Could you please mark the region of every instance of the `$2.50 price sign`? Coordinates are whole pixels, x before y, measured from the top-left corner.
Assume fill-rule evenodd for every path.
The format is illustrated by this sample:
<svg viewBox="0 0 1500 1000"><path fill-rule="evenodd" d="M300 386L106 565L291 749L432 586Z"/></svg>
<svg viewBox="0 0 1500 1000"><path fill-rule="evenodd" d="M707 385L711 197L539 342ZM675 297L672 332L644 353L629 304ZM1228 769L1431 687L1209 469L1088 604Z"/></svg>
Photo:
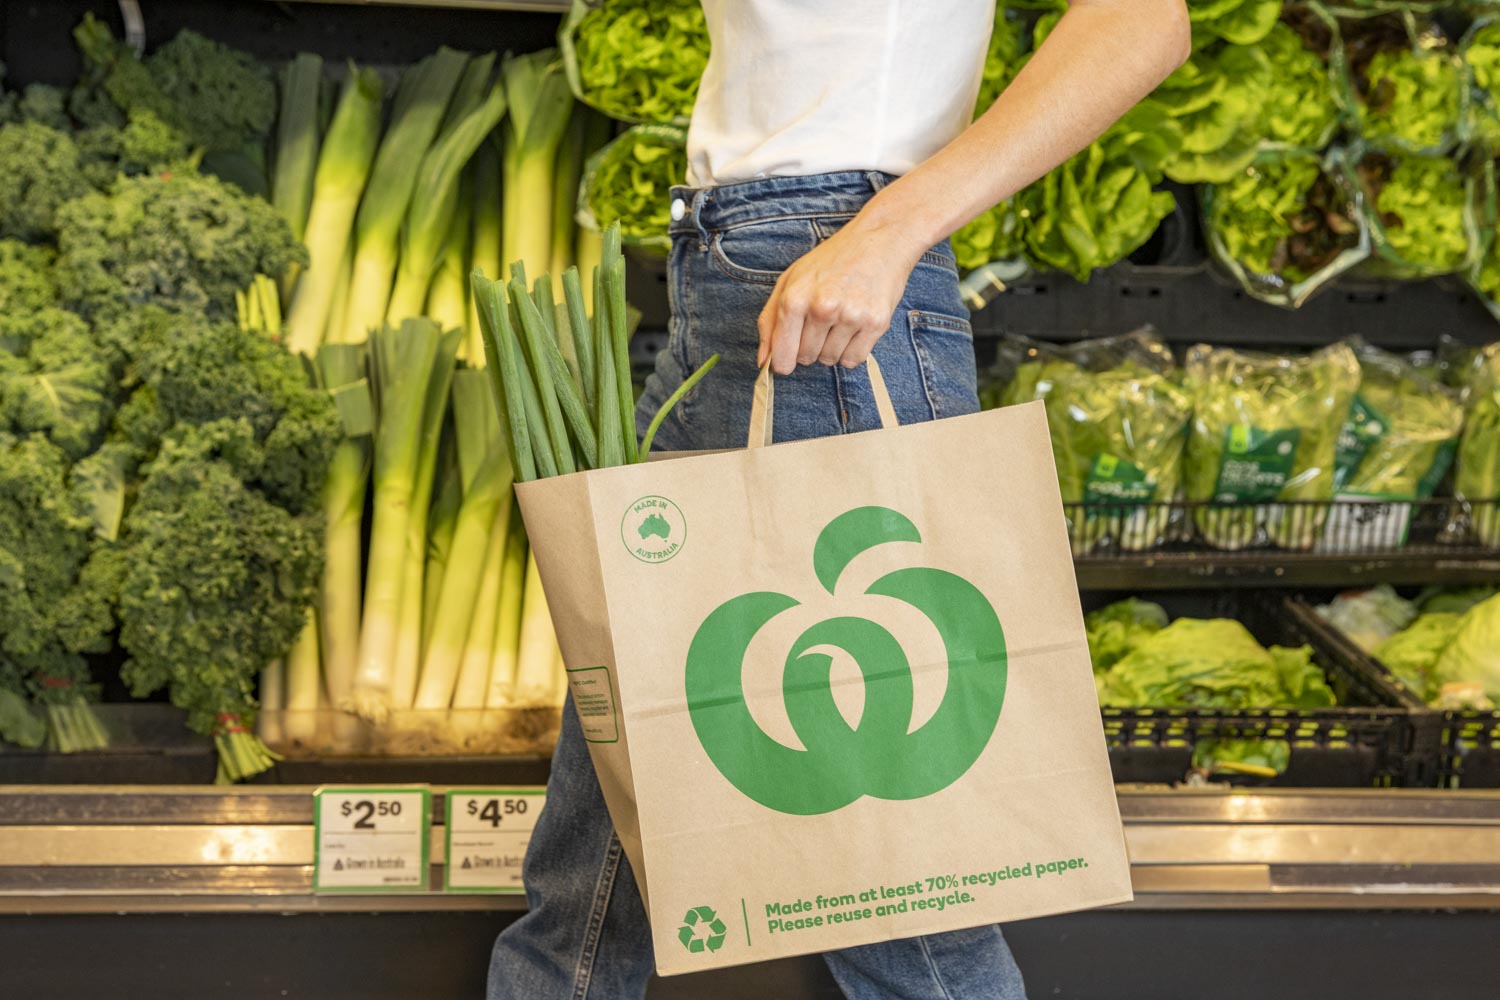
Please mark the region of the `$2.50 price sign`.
<svg viewBox="0 0 1500 1000"><path fill-rule="evenodd" d="M523 893L522 861L545 800L544 790L533 788L510 788L506 789L453 789L446 793L446 840L445 887L447 891L475 893Z"/></svg>
<svg viewBox="0 0 1500 1000"><path fill-rule="evenodd" d="M431 791L423 786L377 787L320 787L315 793L315 860L314 889L318 892L381 892L422 891L428 888Z"/></svg>

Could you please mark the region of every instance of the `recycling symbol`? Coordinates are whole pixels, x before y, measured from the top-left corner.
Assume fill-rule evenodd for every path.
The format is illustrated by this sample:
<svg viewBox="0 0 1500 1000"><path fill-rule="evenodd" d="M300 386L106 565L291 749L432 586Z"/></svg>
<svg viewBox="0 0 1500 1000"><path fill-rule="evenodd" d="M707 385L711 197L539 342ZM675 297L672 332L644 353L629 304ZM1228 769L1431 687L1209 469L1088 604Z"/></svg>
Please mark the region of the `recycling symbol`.
<svg viewBox="0 0 1500 1000"><path fill-rule="evenodd" d="M688 910L679 929L679 940L690 953L716 952L723 946L727 930L726 926L717 916L713 908L708 906L700 906Z"/></svg>
<svg viewBox="0 0 1500 1000"><path fill-rule="evenodd" d="M913 728L915 682L911 664L899 641L881 624L856 616L830 617L811 626L796 639L786 657L780 687L788 718L802 746L788 746L766 734L751 714L744 695L743 664L753 639L774 618L800 604L794 597L772 592L752 592L727 600L708 615L692 639L685 664L686 697L694 729L711 763L737 789L763 806L791 815L818 815L838 810L865 796L889 800L911 800L929 796L953 784L979 759L997 728L1007 685L1007 649L1003 630L994 607L976 586L954 573L918 565L889 572L862 591L900 601L919 611L933 624L946 652L947 687L937 710L921 727ZM834 597L845 568L862 552L892 542L921 543L920 532L907 516L883 506L853 508L826 524L815 542L812 562L819 583ZM863 676L865 696L861 717L852 725L838 709L832 690L830 647L848 653Z"/></svg>

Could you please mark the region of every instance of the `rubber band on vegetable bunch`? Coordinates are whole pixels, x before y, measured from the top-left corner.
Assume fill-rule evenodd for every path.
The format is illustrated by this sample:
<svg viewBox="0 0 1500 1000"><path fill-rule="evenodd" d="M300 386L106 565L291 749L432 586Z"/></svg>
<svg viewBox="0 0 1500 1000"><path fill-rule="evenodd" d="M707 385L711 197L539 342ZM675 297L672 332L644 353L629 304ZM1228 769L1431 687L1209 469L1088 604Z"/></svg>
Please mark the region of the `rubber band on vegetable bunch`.
<svg viewBox="0 0 1500 1000"><path fill-rule="evenodd" d="M1341 165L1342 153L1336 149L1323 158L1308 152L1265 153L1227 183L1205 186L1201 191L1202 212L1210 251L1215 261L1237 280L1246 293L1259 300L1287 308L1299 307L1321 288L1368 258L1371 248L1369 229L1361 205L1362 196Z"/></svg>
<svg viewBox="0 0 1500 1000"><path fill-rule="evenodd" d="M692 111L711 45L703 12L698 0L575 0L558 34L569 83L578 99L613 118L633 123L685 125Z"/></svg>
<svg viewBox="0 0 1500 1000"><path fill-rule="evenodd" d="M1179 498L1185 435L1191 411L1189 399L1177 384L1178 373L1169 350L1151 330L1140 331L1060 347L1013 336L1001 344L999 370L1007 386L991 403L1002 406L1041 400L1046 407L1051 441L1074 553L1085 554L1108 545L1138 552L1164 543L1171 509L1166 504Z"/></svg>
<svg viewBox="0 0 1500 1000"><path fill-rule="evenodd" d="M1346 151L1344 163L1363 193L1362 202L1370 232L1373 257L1366 267L1372 273L1404 279L1417 279L1470 270L1479 253L1479 234L1472 219L1469 202L1469 184L1457 161L1448 156L1411 154L1357 146Z"/></svg>
<svg viewBox="0 0 1500 1000"><path fill-rule="evenodd" d="M1398 11L1340 11L1336 13L1342 46L1343 82L1351 129L1370 145L1401 152L1435 155L1446 153L1464 138L1464 119L1468 96L1460 61L1453 45L1435 21L1406 9Z"/></svg>
<svg viewBox="0 0 1500 1000"><path fill-rule="evenodd" d="M670 249L670 188L686 183L686 131L673 126L639 125L627 130L591 157L585 167L579 198L578 222L587 229L598 232L618 223L622 245L664 253Z"/></svg>
<svg viewBox="0 0 1500 1000"><path fill-rule="evenodd" d="M1201 505L1193 514L1201 537L1216 548L1236 550L1268 542L1284 549L1310 550L1322 535L1328 501L1332 500L1338 441L1361 377L1358 360L1349 345L1340 342L1309 355L1281 356L1198 345L1188 351L1183 385L1194 405L1186 456L1185 499Z"/></svg>

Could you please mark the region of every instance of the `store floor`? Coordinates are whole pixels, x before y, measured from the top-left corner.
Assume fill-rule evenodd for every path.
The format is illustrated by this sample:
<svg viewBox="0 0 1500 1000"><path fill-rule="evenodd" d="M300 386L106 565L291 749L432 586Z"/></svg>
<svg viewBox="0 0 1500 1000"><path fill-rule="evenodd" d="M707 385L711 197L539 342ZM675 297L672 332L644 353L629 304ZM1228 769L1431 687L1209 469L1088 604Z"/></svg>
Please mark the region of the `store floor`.
<svg viewBox="0 0 1500 1000"><path fill-rule="evenodd" d="M280 997L333 1000L481 1000L490 941L513 915L479 912L275 916L243 913L176 915L0 917L0 997L30 1000L231 1000ZM1266 1000L1426 1000L1493 995L1493 946L1500 937L1500 913L1306 911L1102 912L1020 923L1007 930L1035 1000ZM654 982L648 1000L837 1000L840 995L819 959L809 958Z"/></svg>

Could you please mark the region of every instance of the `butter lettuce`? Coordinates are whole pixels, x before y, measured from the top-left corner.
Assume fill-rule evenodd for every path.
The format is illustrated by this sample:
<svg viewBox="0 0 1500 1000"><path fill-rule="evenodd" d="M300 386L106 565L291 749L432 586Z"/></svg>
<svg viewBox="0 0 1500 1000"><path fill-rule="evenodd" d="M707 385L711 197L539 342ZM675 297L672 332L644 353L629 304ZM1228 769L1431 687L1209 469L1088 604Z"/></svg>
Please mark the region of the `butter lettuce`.
<svg viewBox="0 0 1500 1000"><path fill-rule="evenodd" d="M670 187L685 183L687 166L684 131L673 126L639 126L629 129L594 155L586 166L581 199L580 222L600 232L616 221L620 223L622 243L665 252L670 246Z"/></svg>
<svg viewBox="0 0 1500 1000"><path fill-rule="evenodd" d="M1359 181L1366 193L1372 241L1380 258L1392 266L1387 269L1402 277L1422 277L1454 272L1464 268L1472 253L1467 221L1468 203L1464 180L1456 163L1446 156L1392 155L1377 154L1365 155L1356 168Z"/></svg>
<svg viewBox="0 0 1500 1000"><path fill-rule="evenodd" d="M1439 687L1440 697L1450 694L1449 688L1469 689L1473 692L1460 697L1476 697L1480 694L1491 701L1500 701L1500 597L1493 597L1471 608L1459 621L1451 641L1445 648L1434 669L1434 677Z"/></svg>
<svg viewBox="0 0 1500 1000"><path fill-rule="evenodd" d="M1085 626L1093 668L1097 674L1106 671L1149 637L1167 626L1169 617L1165 609L1155 603L1130 597L1089 613L1085 617Z"/></svg>
<svg viewBox="0 0 1500 1000"><path fill-rule="evenodd" d="M1462 616L1456 612L1438 611L1420 614L1408 627L1381 642L1373 650L1374 657L1397 677L1417 696L1430 703L1438 698L1438 686L1434 674L1436 664L1456 633Z"/></svg>
<svg viewBox="0 0 1500 1000"><path fill-rule="evenodd" d="M691 113L710 50L710 40L699 0L577 0L561 38L570 80L579 99L614 118L632 122L684 124Z"/></svg>

